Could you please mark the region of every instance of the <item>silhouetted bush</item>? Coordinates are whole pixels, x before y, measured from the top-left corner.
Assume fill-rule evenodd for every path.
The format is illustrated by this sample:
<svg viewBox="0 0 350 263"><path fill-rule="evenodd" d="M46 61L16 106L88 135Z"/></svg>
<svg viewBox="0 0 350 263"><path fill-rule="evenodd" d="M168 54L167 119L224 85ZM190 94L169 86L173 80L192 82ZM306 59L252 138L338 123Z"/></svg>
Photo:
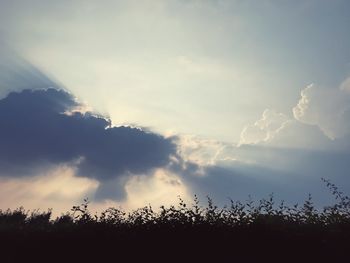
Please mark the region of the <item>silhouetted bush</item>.
<svg viewBox="0 0 350 263"><path fill-rule="evenodd" d="M135 250L150 249L154 246L159 249L158 254L167 251L171 253L181 253L167 250L172 247L182 247L186 253L201 249L202 252L217 251L224 248L235 249L235 257L239 257L240 252L254 250L264 252L270 251L276 254L290 253L285 251L296 247L299 252L314 252L313 257L328 258L332 259L343 257L346 250L345 246L350 243L350 199L328 180L322 179L337 201L334 205L325 207L321 210L317 210L314 205L311 196L301 205L288 206L283 202L276 203L273 194L255 203L251 198L244 202L230 200L230 205L220 208L207 196L207 206L201 206L199 199L196 195L192 204L188 204L179 197L179 204L168 207L162 206L156 211L149 205L127 213L121 209L109 208L99 214L92 215L88 208L89 202L86 198L83 203L72 207L71 211L52 220L52 210L41 212L37 210L32 212L26 211L23 207L13 210L0 211L0 235L1 247L15 254L14 258L6 258L7 262L12 262L23 258L14 251L20 249L25 250L29 254L37 249L39 254L52 252L56 248L60 248L63 254L72 254L77 259L85 258L85 261L93 258L84 253L98 249L117 249L121 253L134 246ZM136 257L142 254L131 254ZM248 252L251 257L255 255Z"/></svg>

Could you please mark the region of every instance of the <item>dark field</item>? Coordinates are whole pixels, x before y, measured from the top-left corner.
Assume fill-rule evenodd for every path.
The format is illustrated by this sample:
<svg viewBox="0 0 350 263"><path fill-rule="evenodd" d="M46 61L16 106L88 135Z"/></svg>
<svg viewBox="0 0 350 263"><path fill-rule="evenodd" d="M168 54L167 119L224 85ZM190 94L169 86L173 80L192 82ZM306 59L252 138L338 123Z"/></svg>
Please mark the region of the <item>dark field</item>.
<svg viewBox="0 0 350 263"><path fill-rule="evenodd" d="M337 203L320 211L314 208L311 197L301 205L289 207L282 203L275 203L272 195L257 202L249 201L243 203L232 201L228 207L218 208L209 197L206 207L200 206L196 196L192 205L187 204L180 199L178 206L162 207L156 212L149 206L127 213L111 207L97 216L89 213L87 200L81 205L73 207L71 211L55 219L51 219L51 211L43 212L27 212L22 208L12 211L0 211L0 229L1 255L0 262L151 262L155 261L168 262L261 262L266 260L280 262L349 262L350 234L350 199L339 191L336 186L324 180L334 196Z"/></svg>

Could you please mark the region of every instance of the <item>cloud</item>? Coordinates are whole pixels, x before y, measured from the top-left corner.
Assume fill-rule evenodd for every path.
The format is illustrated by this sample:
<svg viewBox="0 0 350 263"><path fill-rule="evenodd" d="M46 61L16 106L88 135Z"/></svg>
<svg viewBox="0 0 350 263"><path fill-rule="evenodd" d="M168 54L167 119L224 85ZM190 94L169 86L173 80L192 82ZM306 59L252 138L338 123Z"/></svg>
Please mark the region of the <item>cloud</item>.
<svg viewBox="0 0 350 263"><path fill-rule="evenodd" d="M263 113L261 118L252 125L246 125L242 130L240 138L239 145L255 144L262 145L266 145L270 147L302 148L309 149L323 149L329 146L329 140L316 125L310 125L302 123L283 114L267 108Z"/></svg>
<svg viewBox="0 0 350 263"><path fill-rule="evenodd" d="M75 169L65 165L60 165L44 172L43 171L31 177L19 178L0 177L0 185L1 189L0 194L0 207L14 209L23 206L27 209L41 209L54 208L55 215L68 211L72 206L81 202L83 198L92 197L98 186L98 182L92 179L79 177L75 177Z"/></svg>
<svg viewBox="0 0 350 263"><path fill-rule="evenodd" d="M244 144L239 146L227 143L217 143L218 147L214 150L212 142L195 138L192 145L188 136L186 147L193 145L194 152L188 151L182 151L184 155L194 153L196 157L206 156L212 153L212 158L202 158L198 163L194 158L186 159L186 165L175 166L171 167L176 173L180 175L184 182L192 192L198 194L203 200L207 194L221 205L228 204L230 198L237 200L246 200L250 194L255 200L265 197L273 192L278 200L283 199L290 203L300 203L304 201L308 193L312 194L317 205L322 205L333 202L333 198L322 183L321 178L328 178L347 193L350 188L347 171L350 156L348 147L339 148L338 141L331 141L315 126L307 125L294 120L276 135L270 143ZM292 147L282 146L289 137L296 143L300 143L298 147ZM321 136L306 148L309 138L316 137ZM322 148L317 144L317 140L324 141ZM304 133L305 138L297 138ZM210 160L210 162L203 162L203 160Z"/></svg>
<svg viewBox="0 0 350 263"><path fill-rule="evenodd" d="M166 169L161 169L156 170L152 176L132 176L127 182L125 186L126 194L127 197L122 206L128 209L136 209L146 205L151 204L156 210L162 205L166 206L175 204L179 201L178 197L181 196L186 202L191 200L193 196L182 178L178 175L173 173Z"/></svg>
<svg viewBox="0 0 350 263"><path fill-rule="evenodd" d="M330 140L340 140L343 142L350 134L350 78L348 78L337 88L325 88L317 87L312 84L308 86L301 91L301 97L296 105L292 110L294 119L282 113L267 109L263 113L261 118L253 124L245 126L242 131L240 137L239 145L250 144L256 144L280 147L316 149L322 149L342 146L337 142L332 144Z"/></svg>
<svg viewBox="0 0 350 263"><path fill-rule="evenodd" d="M221 152L225 147L224 143L216 140L200 138L200 137L192 135L180 135L182 136L177 136L178 154L182 159L184 161L188 163L194 163L202 166L211 165L215 164L216 161Z"/></svg>
<svg viewBox="0 0 350 263"><path fill-rule="evenodd" d="M301 98L296 106L292 109L293 117L270 109L266 109L259 120L250 125L246 125L242 131L240 141L238 145L207 140L201 140L197 138L188 136L180 141L180 154L189 165L184 165L177 172L183 176L184 180L193 192L203 196L208 195L221 204L227 204L229 198L244 200L251 194L255 199L265 197L271 192L275 193L278 199L283 199L289 202L303 202L308 192L314 196L317 207L334 201L321 181L322 177L331 179L335 184L340 186L344 192L348 192L350 188L347 171L347 167L350 161L349 147L350 135L350 109L349 78L342 83L339 89L329 89L321 88L310 85L302 91ZM294 194L298 192L306 195Z"/></svg>
<svg viewBox="0 0 350 263"><path fill-rule="evenodd" d="M278 171L258 165L244 164L236 164L232 166L209 166L205 168L205 176L188 176L184 178L185 182L189 185L192 190L202 198L207 195L214 199L215 202L221 205L229 204L229 199L245 201L247 200L250 194L255 200L265 197L273 192L277 194L277 198L284 198L288 196L290 200L295 200L295 196L291 193L290 187L286 192L287 180L281 180L281 178L288 178L289 173ZM278 179L271 179L274 177Z"/></svg>
<svg viewBox="0 0 350 263"><path fill-rule="evenodd" d="M262 113L262 118L257 121L252 125L248 125L244 127L241 133L240 140L240 144L255 144L261 142L266 142L271 141L274 137L285 124L289 120L287 116L281 113L278 113L273 110L267 109Z"/></svg>
<svg viewBox="0 0 350 263"><path fill-rule="evenodd" d="M340 90L348 92L350 92L350 77L349 77L344 81L343 82L340 86Z"/></svg>
<svg viewBox="0 0 350 263"><path fill-rule="evenodd" d="M82 113L73 109L81 107L80 103L67 91L50 88L37 90L24 90L20 92L12 92L6 97L0 101L0 163L2 176L15 177L35 174L38 170L61 164L68 164L76 168L76 175L93 179L101 182L100 188L103 189L103 185L116 178L121 178L130 174L146 174L157 168L167 165L172 155L176 154L176 146L171 138L166 138L157 134L137 128L125 127L112 127L110 121L102 117L89 112ZM116 187L115 195L120 197L123 188Z"/></svg>
<svg viewBox="0 0 350 263"><path fill-rule="evenodd" d="M345 152L328 152L315 150L274 148L264 146L252 145L247 145L233 149L234 153L241 158L254 158L255 163L232 162L222 163L216 165L204 167L204 176L197 176L189 174L185 175L183 180L190 189L201 197L208 195L215 199L213 200L221 205L228 204L230 197L234 200L247 200L249 194L256 200L265 197L270 193L274 193L277 200L285 200L289 203L302 202L306 199L308 193L311 193L317 206L334 202L333 198L321 180L322 177L329 179L341 188L344 193L349 193L350 189L347 169L350 158L349 151Z"/></svg>
<svg viewBox="0 0 350 263"><path fill-rule="evenodd" d="M332 177L348 189L350 185L342 183L347 179L345 173L349 160L349 152L324 152L316 150L277 148L267 144L282 143L290 136L293 138L307 127L322 134L318 127L304 124L273 111L265 111L260 121L256 122L256 127L261 127L269 139L265 142L252 145L236 145L188 136L173 138L165 138L159 135L139 129L127 127L112 127L109 121L90 112L80 112L81 104L70 94L63 90L48 89L44 90L27 90L11 93L0 101L0 141L0 162L3 177L0 179L1 189L8 188L12 199L5 203L17 204L26 198L34 201L25 203L32 207L36 205L45 207L44 198L50 198L48 203L56 207L68 206L84 195L95 196L94 206L100 208L109 204L120 204L129 209L150 203L156 206L163 200L167 205L177 201L177 194L189 200L192 193L211 196L220 204L227 204L229 198L244 200L251 194L256 198L264 197L273 191L278 197L291 201L302 201L306 196L295 196L296 191L316 193L317 198L322 198L320 177ZM61 177L41 170L51 171L53 167L68 167ZM56 200L62 200L62 206L56 205ZM15 192L16 187L23 190Z"/></svg>
<svg viewBox="0 0 350 263"><path fill-rule="evenodd" d="M250 125L246 125L242 131L239 145L219 143L216 151L211 151L213 161L201 166L196 169L201 169L201 177L190 171L184 171L188 176L184 177L186 182L194 192L212 196L222 204L228 201L227 197L243 200L251 194L256 198L261 198L273 192L280 198L293 202L302 202L306 197L294 194L298 192L305 193L312 193L318 204L324 204L332 201L332 196L328 194L321 181L321 177L328 178L348 192L350 188L347 171L349 161L350 121L350 99L348 91L349 83L348 79L342 83L339 89L329 89L319 88L312 85L303 90L299 102L293 109L294 118L267 108L259 120ZM202 156L209 149L206 142L195 143L195 156ZM185 145L192 145L188 141Z"/></svg>
<svg viewBox="0 0 350 263"><path fill-rule="evenodd" d="M308 125L300 122L296 120L289 120L283 125L275 135L273 139L267 144L274 147L294 148L311 149L326 149L331 146L331 142L328 137L324 135L324 134L317 126L313 125Z"/></svg>
<svg viewBox="0 0 350 263"><path fill-rule="evenodd" d="M321 88L311 84L301 91L301 97L297 105L293 109L294 118L301 122L312 125L317 125L324 133L328 137L333 140L344 136L350 133L350 95L347 91L348 87L348 81L347 79L339 89Z"/></svg>

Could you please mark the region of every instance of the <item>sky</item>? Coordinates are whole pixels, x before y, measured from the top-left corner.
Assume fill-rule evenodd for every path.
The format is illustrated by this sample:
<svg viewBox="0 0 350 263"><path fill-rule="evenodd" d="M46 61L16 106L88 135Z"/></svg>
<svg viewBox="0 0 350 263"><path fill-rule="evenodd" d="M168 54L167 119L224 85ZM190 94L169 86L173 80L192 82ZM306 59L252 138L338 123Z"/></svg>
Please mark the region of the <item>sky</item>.
<svg viewBox="0 0 350 263"><path fill-rule="evenodd" d="M345 192L350 193L349 165L350 161L350 68L349 0L301 0L291 1L255 0L213 0L85 1L0 0L0 209L24 206L29 209L51 207L57 211L66 211L88 196L96 210L113 204L132 209L151 203L155 206L177 202L179 196L190 201L196 193L201 197L210 196L220 205L227 204L230 198L244 200L250 195L257 200L274 192L276 197L293 203L305 200L309 192L314 196L316 204L328 204L332 199L320 177L328 178Z"/></svg>

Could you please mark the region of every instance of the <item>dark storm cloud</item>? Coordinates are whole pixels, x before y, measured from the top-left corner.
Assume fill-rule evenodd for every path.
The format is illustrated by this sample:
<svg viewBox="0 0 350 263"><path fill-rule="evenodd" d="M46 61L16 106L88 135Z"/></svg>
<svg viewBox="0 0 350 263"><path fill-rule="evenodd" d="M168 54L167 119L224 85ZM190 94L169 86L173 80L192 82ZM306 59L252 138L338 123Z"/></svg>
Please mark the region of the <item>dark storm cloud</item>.
<svg viewBox="0 0 350 263"><path fill-rule="evenodd" d="M289 203L303 203L307 197L308 193L312 194L315 203L320 209L322 205L332 203L336 201L320 178L330 179L334 183L346 194L350 193L349 167L350 159L350 150L330 151L278 148L271 148L264 146L247 145L236 149L240 156L257 156L258 163L247 163L236 161L229 163L213 165L202 167L201 175L195 175L196 171L200 168L194 164L189 165L187 170L176 166L172 167L177 173L181 174L184 181L192 190L203 198L208 195L214 199L219 205L229 204L229 199L238 200L242 201L247 200L250 194L254 200L268 197L269 193L274 193L276 200L285 200Z"/></svg>
<svg viewBox="0 0 350 263"><path fill-rule="evenodd" d="M155 168L165 166L169 161L170 156L176 153L176 146L171 140L154 133L144 131L140 129L127 127L111 127L109 121L101 117L88 113L84 114L77 112L68 115L64 113L79 105L70 94L63 90L50 88L45 90L24 90L20 92L13 92L0 101L0 165L2 173L13 176L17 176L18 171L30 171L44 165L68 163L76 161L78 175L97 179L102 183L128 173L146 173Z"/></svg>

